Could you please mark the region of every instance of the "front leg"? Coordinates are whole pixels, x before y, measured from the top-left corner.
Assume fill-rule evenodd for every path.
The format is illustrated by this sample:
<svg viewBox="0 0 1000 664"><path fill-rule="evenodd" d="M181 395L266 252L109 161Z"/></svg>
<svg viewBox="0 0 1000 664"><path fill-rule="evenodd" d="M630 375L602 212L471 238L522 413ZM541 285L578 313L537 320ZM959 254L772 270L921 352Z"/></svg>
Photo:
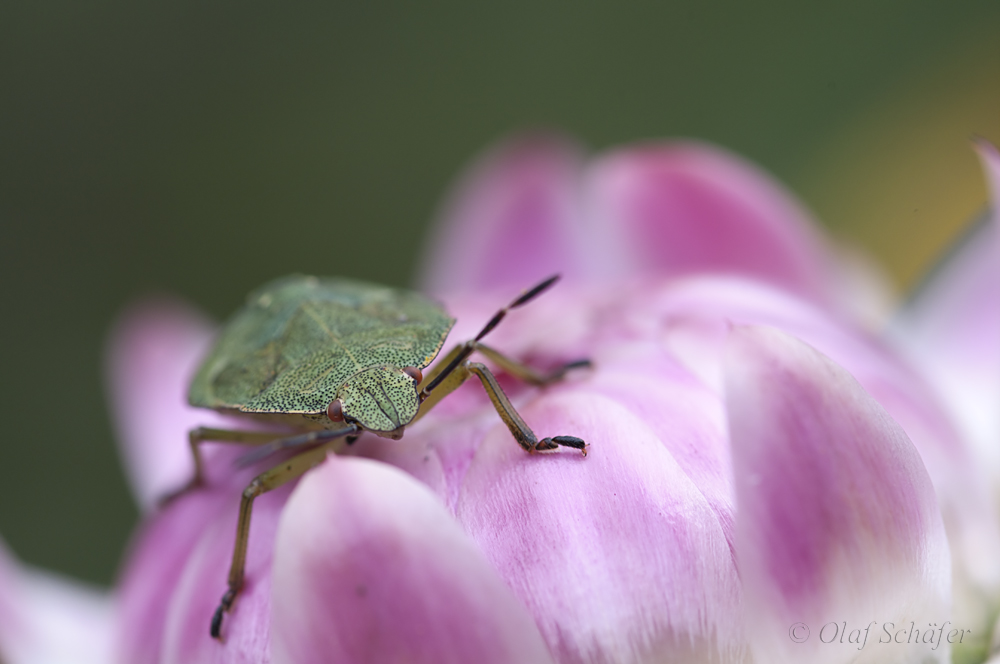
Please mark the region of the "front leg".
<svg viewBox="0 0 1000 664"><path fill-rule="evenodd" d="M547 374L542 373L527 365L511 358L490 347L475 340L471 340L454 347L445 357L434 364L427 372L418 386L421 400L421 407L411 424L421 418L446 396L454 391L470 377L469 363L465 361L473 352L480 352L494 362L507 373L532 385L543 386L559 381L571 370L579 368L588 368L592 366L590 360L578 360L566 363Z"/></svg>
<svg viewBox="0 0 1000 664"><path fill-rule="evenodd" d="M542 373L523 363L513 359L482 343L473 341L474 349L488 358L507 373L523 381L536 386L543 386L562 380L570 370L581 368L590 368L593 364L586 359L565 363L549 373Z"/></svg>
<svg viewBox="0 0 1000 664"><path fill-rule="evenodd" d="M517 442L528 452L545 451L564 446L580 450L585 457L587 453L587 443L581 439L573 436L556 436L539 441L534 433L517 412L492 373L484 364L473 362L464 362L453 367L447 374L440 376L433 390L427 394L414 421L425 415L443 398L461 386L470 376L475 375L479 378L493 405ZM456 350L462 349L465 345L461 345ZM458 354L454 351L451 355Z"/></svg>
<svg viewBox="0 0 1000 664"><path fill-rule="evenodd" d="M467 370L479 378L497 412L519 444L529 453L556 449L559 445L581 450L583 456L587 456L587 445L585 441L573 436L557 436L543 439L539 441L534 433L513 407L494 376L484 364L472 362L467 364Z"/></svg>
<svg viewBox="0 0 1000 664"><path fill-rule="evenodd" d="M418 386L421 406L412 423L430 411L439 401L462 385L474 373L480 380L496 410L518 443L528 452L551 450L559 446L564 446L579 449L586 457L587 445L582 439L572 436L557 436L539 441L533 432L515 410L493 375L485 365L466 361L476 351L481 352L511 374L532 384L543 385L559 380L571 369L592 366L588 359L571 362L549 374L543 374L481 343L482 339L504 319L510 310L525 305L550 287L559 278L556 274L521 294L493 316L473 339L457 346L431 368Z"/></svg>

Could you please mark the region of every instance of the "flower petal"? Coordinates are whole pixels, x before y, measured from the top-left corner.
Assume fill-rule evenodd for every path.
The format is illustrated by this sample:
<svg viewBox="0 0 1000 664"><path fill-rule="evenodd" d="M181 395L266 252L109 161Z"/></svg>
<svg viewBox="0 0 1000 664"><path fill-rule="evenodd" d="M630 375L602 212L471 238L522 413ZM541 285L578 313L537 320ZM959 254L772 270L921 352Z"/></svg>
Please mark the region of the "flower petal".
<svg viewBox="0 0 1000 664"><path fill-rule="evenodd" d="M949 618L950 560L943 525L929 476L905 433L847 372L802 342L769 327L735 327L729 339L726 362L726 391L737 503L737 549L757 661L778 662L888 661L906 657L906 661L948 661L948 645L869 644L859 649L859 642L820 640L822 627L846 621L848 630L863 630L874 620L876 631L907 625L941 624ZM796 644L789 629L799 622L812 629L813 639Z"/></svg>
<svg viewBox="0 0 1000 664"><path fill-rule="evenodd" d="M434 233L426 255L421 283L427 291L437 294L451 294L465 290L472 291L498 287L512 288L516 292L556 272L571 276L582 267L577 259L579 226L576 208L576 187L580 158L577 148L565 139L549 135L528 135L503 144L481 157L457 186Z"/></svg>
<svg viewBox="0 0 1000 664"><path fill-rule="evenodd" d="M363 459L333 457L303 478L292 497L279 525L273 573L273 658L279 663L408 661L438 664L473 662L552 662L533 622L437 499L418 482L388 465Z"/></svg>
<svg viewBox="0 0 1000 664"><path fill-rule="evenodd" d="M675 276L699 272L732 273L763 279L804 296L823 301L828 300L831 275L830 260L807 212L775 181L755 167L718 148L696 143L678 143L638 147L610 154L592 165L584 180L592 234L589 245L601 253L592 261L605 267L610 276Z"/></svg>
<svg viewBox="0 0 1000 664"><path fill-rule="evenodd" d="M723 520L654 431L619 402L582 386L548 391L519 410L540 437L572 433L592 443L588 457L566 451L548 455L527 455L513 440L505 427L498 423L489 431L469 470L457 508L458 519L532 614L559 662L741 661L743 636L740 618L741 589ZM613 383L600 388L613 393Z"/></svg>
<svg viewBox="0 0 1000 664"><path fill-rule="evenodd" d="M38 571L26 569L10 556L0 542L0 660L9 664L105 664L112 660L112 602L108 595L79 583Z"/></svg>
<svg viewBox="0 0 1000 664"><path fill-rule="evenodd" d="M987 618L994 610L1000 590L1000 569L996 564L1000 551L996 512L1000 479L1000 411L995 407L1000 400L1000 302L995 285L1000 282L1000 154L995 147L981 140L977 147L993 199L992 207L930 274L892 326L890 337L918 368L922 370L970 448L967 453L973 460L968 469L943 489L936 470L953 464L953 454L940 465L927 460L940 495L953 505L944 504L956 565L954 581L955 619L983 634L988 627Z"/></svg>
<svg viewBox="0 0 1000 664"><path fill-rule="evenodd" d="M185 304L171 300L142 302L126 312L117 323L110 336L106 354L109 397L118 431L118 439L133 492L141 506L148 511L159 498L181 486L192 476L193 464L187 442L187 431L199 425L226 426L226 419L214 412L190 407L186 402L188 384L211 341L215 329L203 316Z"/></svg>
<svg viewBox="0 0 1000 664"><path fill-rule="evenodd" d="M941 398L950 406L967 439L973 442L980 460L987 468L995 484L1000 481L1000 410L995 405L1000 402L1000 296L996 287L1000 280L1000 151L983 140L977 146L993 198L992 209L952 251L948 258L932 272L895 325L894 337L936 385Z"/></svg>

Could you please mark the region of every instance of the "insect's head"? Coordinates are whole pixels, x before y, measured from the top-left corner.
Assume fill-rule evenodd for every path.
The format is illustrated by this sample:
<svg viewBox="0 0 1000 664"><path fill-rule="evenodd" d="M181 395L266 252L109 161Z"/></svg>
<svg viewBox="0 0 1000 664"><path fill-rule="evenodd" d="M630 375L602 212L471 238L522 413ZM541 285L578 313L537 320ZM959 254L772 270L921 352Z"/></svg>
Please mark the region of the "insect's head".
<svg viewBox="0 0 1000 664"><path fill-rule="evenodd" d="M352 422L380 436L396 439L401 438L405 427L416 415L421 403L416 388L421 378L420 370L410 367L403 369L391 366L380 366L366 369L351 376L338 390L336 399L330 404L327 413L331 420Z"/></svg>

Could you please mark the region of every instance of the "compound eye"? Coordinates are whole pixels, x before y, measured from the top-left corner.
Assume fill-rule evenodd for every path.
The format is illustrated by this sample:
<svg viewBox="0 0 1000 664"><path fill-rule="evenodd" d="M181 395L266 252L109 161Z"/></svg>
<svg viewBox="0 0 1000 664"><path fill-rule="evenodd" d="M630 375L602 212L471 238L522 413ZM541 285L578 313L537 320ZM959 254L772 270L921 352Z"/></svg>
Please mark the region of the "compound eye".
<svg viewBox="0 0 1000 664"><path fill-rule="evenodd" d="M404 373L413 378L419 384L423 379L422 373L420 369L416 367L406 367L402 368L403 373Z"/></svg>
<svg viewBox="0 0 1000 664"><path fill-rule="evenodd" d="M330 420L336 422L344 421L344 417L342 404L339 399L334 399L329 405L327 409L327 415Z"/></svg>

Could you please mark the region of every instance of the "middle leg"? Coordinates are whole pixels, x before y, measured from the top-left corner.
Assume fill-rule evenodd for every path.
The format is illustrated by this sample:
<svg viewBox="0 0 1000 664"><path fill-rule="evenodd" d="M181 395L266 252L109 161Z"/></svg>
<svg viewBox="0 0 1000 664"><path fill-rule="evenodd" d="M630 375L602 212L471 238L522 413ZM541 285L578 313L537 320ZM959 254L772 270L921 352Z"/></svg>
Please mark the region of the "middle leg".
<svg viewBox="0 0 1000 664"><path fill-rule="evenodd" d="M528 452L545 451L555 449L560 445L580 450L585 457L587 453L587 445L584 440L573 436L557 436L538 440L535 434L515 409L494 376L484 364L472 362L466 362L456 366L439 383L422 403L414 422L426 414L443 398L458 388L472 375L477 375L496 410L517 442Z"/></svg>
<svg viewBox="0 0 1000 664"><path fill-rule="evenodd" d="M468 364L468 371L475 375L479 378L493 405L515 439L526 451L531 452L552 450L560 446L570 447L581 451L583 456L587 456L587 445L585 441L577 437L571 436L557 436L538 440L535 434L516 411L494 376L484 364L472 362Z"/></svg>
<svg viewBox="0 0 1000 664"><path fill-rule="evenodd" d="M288 435L286 434L267 432L223 429L204 427L198 427L188 432L188 442L194 466L194 471L190 480L182 486L159 498L158 505L163 507L188 492L204 484L204 465L201 452L201 445L206 442L232 443L253 446L265 445Z"/></svg>

